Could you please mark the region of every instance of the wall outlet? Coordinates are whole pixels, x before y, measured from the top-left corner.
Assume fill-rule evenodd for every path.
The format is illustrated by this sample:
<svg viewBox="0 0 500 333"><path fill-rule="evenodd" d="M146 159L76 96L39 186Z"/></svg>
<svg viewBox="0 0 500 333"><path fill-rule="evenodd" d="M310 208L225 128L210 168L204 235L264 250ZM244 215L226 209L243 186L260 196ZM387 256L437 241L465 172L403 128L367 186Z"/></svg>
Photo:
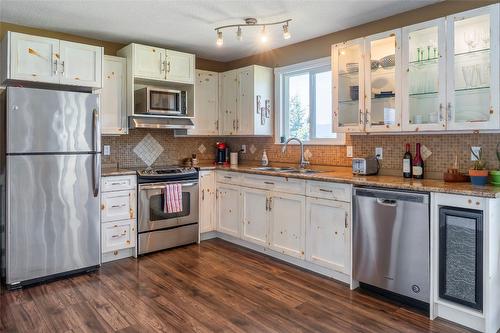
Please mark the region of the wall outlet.
<svg viewBox="0 0 500 333"><path fill-rule="evenodd" d="M347 146L346 149L346 156L350 158L354 157L353 156L353 146Z"/></svg>
<svg viewBox="0 0 500 333"><path fill-rule="evenodd" d="M381 147L376 147L375 150L375 155L378 159L382 160L383 158L383 148Z"/></svg>
<svg viewBox="0 0 500 333"><path fill-rule="evenodd" d="M472 148L471 146L472 151L478 156L479 156L479 152L481 148L482 147L473 146ZM477 159L471 151L471 161L476 161Z"/></svg>
<svg viewBox="0 0 500 333"><path fill-rule="evenodd" d="M103 153L105 156L109 156L111 151L110 146L111 145L104 145L103 149Z"/></svg>
<svg viewBox="0 0 500 333"><path fill-rule="evenodd" d="M244 144L242 145L241 146L241 153L246 154L247 153L247 149L245 144Z"/></svg>

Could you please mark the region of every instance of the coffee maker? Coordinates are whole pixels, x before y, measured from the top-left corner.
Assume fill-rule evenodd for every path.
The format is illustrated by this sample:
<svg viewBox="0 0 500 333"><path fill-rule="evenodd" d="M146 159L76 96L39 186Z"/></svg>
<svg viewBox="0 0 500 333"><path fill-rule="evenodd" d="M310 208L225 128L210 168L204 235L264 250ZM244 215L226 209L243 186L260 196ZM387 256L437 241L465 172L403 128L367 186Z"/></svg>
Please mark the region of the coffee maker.
<svg viewBox="0 0 500 333"><path fill-rule="evenodd" d="M227 144L223 142L217 142L216 145L217 149L216 156L215 164L222 165L228 165L229 163L229 148Z"/></svg>

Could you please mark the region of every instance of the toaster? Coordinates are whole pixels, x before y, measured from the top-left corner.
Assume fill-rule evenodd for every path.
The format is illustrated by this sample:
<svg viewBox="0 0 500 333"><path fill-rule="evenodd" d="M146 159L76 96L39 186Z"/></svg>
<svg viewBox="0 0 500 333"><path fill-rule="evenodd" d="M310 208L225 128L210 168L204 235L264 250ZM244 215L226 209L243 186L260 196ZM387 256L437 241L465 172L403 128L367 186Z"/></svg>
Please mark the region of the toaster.
<svg viewBox="0 0 500 333"><path fill-rule="evenodd" d="M368 157L364 158L353 158L352 161L352 170L353 174L358 175L375 175L378 173L379 169L379 162L377 158L375 157Z"/></svg>

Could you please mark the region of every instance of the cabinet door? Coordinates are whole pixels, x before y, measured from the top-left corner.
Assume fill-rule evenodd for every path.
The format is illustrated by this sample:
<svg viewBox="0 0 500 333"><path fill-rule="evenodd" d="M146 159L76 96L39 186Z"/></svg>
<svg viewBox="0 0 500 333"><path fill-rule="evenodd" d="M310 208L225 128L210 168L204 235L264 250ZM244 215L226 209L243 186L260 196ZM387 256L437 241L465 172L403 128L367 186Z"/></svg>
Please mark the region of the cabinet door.
<svg viewBox="0 0 500 333"><path fill-rule="evenodd" d="M271 249L282 253L288 255L300 258L304 258L305 244L305 197L300 195L295 195L280 193L273 193L270 199L269 209L270 211L270 239L269 244Z"/></svg>
<svg viewBox="0 0 500 333"><path fill-rule="evenodd" d="M98 88L102 87L102 65L103 51L102 47L64 41L60 41L60 50L61 60L59 68L61 75L61 84L65 84Z"/></svg>
<svg viewBox="0 0 500 333"><path fill-rule="evenodd" d="M194 84L195 68L195 56L191 54L169 50L165 50L166 55L165 60L166 80L172 82Z"/></svg>
<svg viewBox="0 0 500 333"><path fill-rule="evenodd" d="M135 204L136 200L135 191L117 191L115 192L108 192L102 193L101 198L101 221L104 222L131 219L135 218Z"/></svg>
<svg viewBox="0 0 500 333"><path fill-rule="evenodd" d="M200 230L201 233L208 232L215 230L216 212L215 192L216 190L215 175L215 171L201 171L200 174L200 200L199 198L200 206L199 216Z"/></svg>
<svg viewBox="0 0 500 333"><path fill-rule="evenodd" d="M238 73L235 69L221 74L221 96L220 103L219 124L221 127L221 135L231 135L236 133L237 102L238 90Z"/></svg>
<svg viewBox="0 0 500 333"><path fill-rule="evenodd" d="M365 93L364 86L364 67L363 60L364 38L354 40L332 46L333 60L332 58L333 92L332 100L334 111L334 132L360 132L364 131L365 125L364 98Z"/></svg>
<svg viewBox="0 0 500 333"><path fill-rule="evenodd" d="M254 83L253 66L238 69L238 83L237 87L238 91L237 103L236 128L236 133L239 135L253 135L254 115L253 105L254 95Z"/></svg>
<svg viewBox="0 0 500 333"><path fill-rule="evenodd" d="M419 131L446 130L446 124L446 47L445 18L421 23L403 28L402 37L402 58L403 67L402 118L404 131Z"/></svg>
<svg viewBox="0 0 500 333"><path fill-rule="evenodd" d="M101 94L101 130L103 135L112 135L127 134L126 90L126 59L124 58L109 56L104 56L103 69L103 86Z"/></svg>
<svg viewBox="0 0 500 333"><path fill-rule="evenodd" d="M452 130L469 129L473 130L480 129L499 129L499 64L499 5L496 4L447 17L447 77L447 94L448 128Z"/></svg>
<svg viewBox="0 0 500 333"><path fill-rule="evenodd" d="M307 198L306 237L306 259L314 263L346 274L350 274L350 204L337 201L311 198Z"/></svg>
<svg viewBox="0 0 500 333"><path fill-rule="evenodd" d="M10 79L55 83L59 83L60 78L57 67L57 63L59 60L59 40L16 33L9 32L10 44Z"/></svg>
<svg viewBox="0 0 500 333"><path fill-rule="evenodd" d="M194 129L188 130L188 134L195 135L218 135L219 131L219 105L218 101L219 89L219 73L201 70L196 70L195 91L195 108Z"/></svg>
<svg viewBox="0 0 500 333"><path fill-rule="evenodd" d="M133 57L134 61L133 76L148 79L165 80L165 68L164 64L165 60L165 49L159 48L143 45L138 44L134 44L134 55Z"/></svg>
<svg viewBox="0 0 500 333"><path fill-rule="evenodd" d="M242 217L243 221L242 238L250 242L264 246L268 245L268 191L248 188L242 188L241 192L242 194Z"/></svg>
<svg viewBox="0 0 500 333"><path fill-rule="evenodd" d="M238 186L236 186L225 184L219 184L217 190L218 191L217 204L218 223L217 230L220 232L239 238L241 234L240 203L240 191Z"/></svg>
<svg viewBox="0 0 500 333"><path fill-rule="evenodd" d="M366 127L366 132L378 132L401 131L401 29L396 29L391 31L385 32L370 36L365 38L365 55L364 59L365 75L365 91L366 97L365 101Z"/></svg>

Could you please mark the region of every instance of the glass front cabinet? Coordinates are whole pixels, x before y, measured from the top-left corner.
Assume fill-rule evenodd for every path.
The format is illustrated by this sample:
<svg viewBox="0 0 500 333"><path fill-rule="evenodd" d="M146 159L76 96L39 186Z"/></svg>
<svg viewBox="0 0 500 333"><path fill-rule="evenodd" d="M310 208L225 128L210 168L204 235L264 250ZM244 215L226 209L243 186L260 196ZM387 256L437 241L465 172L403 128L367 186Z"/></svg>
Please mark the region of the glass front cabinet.
<svg viewBox="0 0 500 333"><path fill-rule="evenodd" d="M475 130L500 130L499 104L500 82L500 28L499 24L500 4L496 4L465 12L332 46L333 104L334 132L361 132Z"/></svg>

